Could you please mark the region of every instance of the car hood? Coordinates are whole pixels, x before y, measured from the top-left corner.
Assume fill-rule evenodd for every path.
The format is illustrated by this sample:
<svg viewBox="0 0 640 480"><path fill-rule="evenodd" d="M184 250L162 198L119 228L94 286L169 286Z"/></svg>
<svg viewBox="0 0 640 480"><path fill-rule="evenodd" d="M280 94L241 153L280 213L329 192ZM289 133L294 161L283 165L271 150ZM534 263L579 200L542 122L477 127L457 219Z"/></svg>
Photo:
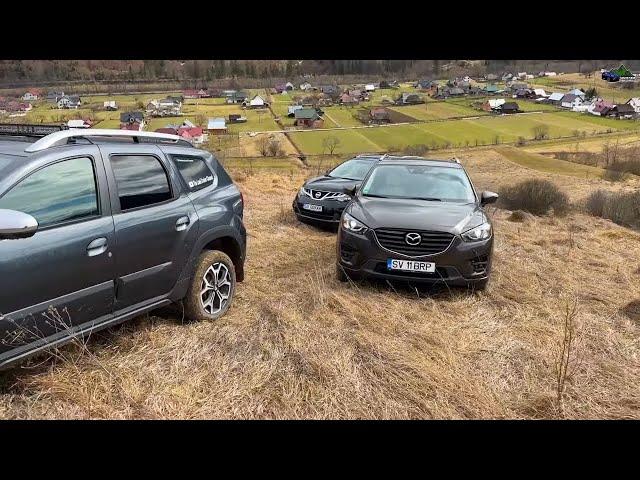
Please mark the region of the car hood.
<svg viewBox="0 0 640 480"><path fill-rule="evenodd" d="M336 192L342 193L345 187L351 188L361 184L361 180L354 180L325 176L313 177L305 182L304 187L318 190Z"/></svg>
<svg viewBox="0 0 640 480"><path fill-rule="evenodd" d="M430 230L447 232L456 235L475 227L487 221L486 215L476 203L466 204L418 200L388 199L369 198L358 196L348 205L346 212L373 229L382 228L391 228L413 230Z"/></svg>

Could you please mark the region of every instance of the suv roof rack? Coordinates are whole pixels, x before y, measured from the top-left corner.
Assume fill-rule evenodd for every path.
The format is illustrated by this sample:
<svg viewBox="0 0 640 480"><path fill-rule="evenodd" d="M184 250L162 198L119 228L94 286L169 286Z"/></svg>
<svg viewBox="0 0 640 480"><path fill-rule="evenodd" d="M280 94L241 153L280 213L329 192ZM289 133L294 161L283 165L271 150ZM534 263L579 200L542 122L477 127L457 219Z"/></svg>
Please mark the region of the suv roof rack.
<svg viewBox="0 0 640 480"><path fill-rule="evenodd" d="M65 124L18 124L0 123L0 135L13 136L43 137L53 133L59 132L68 128Z"/></svg>
<svg viewBox="0 0 640 480"><path fill-rule="evenodd" d="M67 143L69 139L77 138L96 137L114 138L123 137L130 137L138 144L140 138L149 139L154 139L160 141L169 141L175 144L182 142L186 145L192 146L192 144L181 137L176 135L153 132L136 131L113 129L81 129L71 128L50 133L27 147L24 151L30 153L45 150L51 147Z"/></svg>

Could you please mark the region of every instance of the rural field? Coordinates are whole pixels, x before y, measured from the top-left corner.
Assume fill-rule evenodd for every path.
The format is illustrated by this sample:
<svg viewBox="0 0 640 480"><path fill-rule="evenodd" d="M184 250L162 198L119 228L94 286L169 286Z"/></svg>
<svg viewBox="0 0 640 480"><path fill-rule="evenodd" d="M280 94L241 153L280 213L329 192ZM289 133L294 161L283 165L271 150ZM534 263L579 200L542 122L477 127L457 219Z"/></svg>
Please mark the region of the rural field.
<svg viewBox="0 0 640 480"><path fill-rule="evenodd" d="M225 163L246 198L246 223L249 235L246 277L227 316L214 323L183 323L180 307L158 311L121 326L93 335L87 342L65 346L50 357L36 358L26 366L0 373L0 418L160 418L313 419L518 418L640 418L640 233L572 210L567 216L513 217L508 210L490 207L496 237L493 279L487 293L418 289L382 283L341 284L334 278L335 234L297 223L289 204L304 179L316 172L293 161L281 160L287 169L273 169L276 159L250 165L241 159ZM554 171L555 161L539 166L542 155L510 147L485 147L476 150L445 150L442 155L457 155L468 170L477 188L498 191L523 179L547 178L564 190L577 206L596 188L611 190L638 189L638 179L614 183L601 179L595 170L590 176L570 162ZM559 392L557 372L568 320L575 336L563 391ZM468 124L511 131L507 125L486 126L479 120ZM358 141L368 148L370 140L363 134ZM564 128L558 115L556 128Z"/></svg>

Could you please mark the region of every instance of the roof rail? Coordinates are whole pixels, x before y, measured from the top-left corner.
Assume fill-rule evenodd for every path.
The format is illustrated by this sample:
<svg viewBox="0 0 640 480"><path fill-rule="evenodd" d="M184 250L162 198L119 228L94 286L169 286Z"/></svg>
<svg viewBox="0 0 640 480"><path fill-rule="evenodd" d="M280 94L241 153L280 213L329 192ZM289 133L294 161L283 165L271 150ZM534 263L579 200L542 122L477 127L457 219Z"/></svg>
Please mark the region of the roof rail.
<svg viewBox="0 0 640 480"><path fill-rule="evenodd" d="M80 137L132 137L135 142L139 142L139 138L146 138L169 141L176 143L184 139L177 135L151 132L111 129L83 129L72 128L49 134L27 147L24 151L30 153L45 150L51 147L64 144L70 139Z"/></svg>

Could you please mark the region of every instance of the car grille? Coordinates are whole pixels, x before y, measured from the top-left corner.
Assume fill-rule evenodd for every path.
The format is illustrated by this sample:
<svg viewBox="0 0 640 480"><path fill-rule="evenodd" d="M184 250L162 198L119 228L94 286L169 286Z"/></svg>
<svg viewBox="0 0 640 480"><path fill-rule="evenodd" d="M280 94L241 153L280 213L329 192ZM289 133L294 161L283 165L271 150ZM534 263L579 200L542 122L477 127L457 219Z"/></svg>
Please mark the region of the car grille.
<svg viewBox="0 0 640 480"><path fill-rule="evenodd" d="M452 242L454 235L446 232L383 229L375 229L374 231L379 244L383 247L393 252L413 257L418 256L438 254L446 250ZM417 245L409 245L405 240L406 233L419 233L421 237L421 242Z"/></svg>
<svg viewBox="0 0 640 480"><path fill-rule="evenodd" d="M304 192L311 198L318 200L330 200L334 199L338 197L342 197L345 195L340 192L334 192L317 190L306 188L304 188Z"/></svg>

